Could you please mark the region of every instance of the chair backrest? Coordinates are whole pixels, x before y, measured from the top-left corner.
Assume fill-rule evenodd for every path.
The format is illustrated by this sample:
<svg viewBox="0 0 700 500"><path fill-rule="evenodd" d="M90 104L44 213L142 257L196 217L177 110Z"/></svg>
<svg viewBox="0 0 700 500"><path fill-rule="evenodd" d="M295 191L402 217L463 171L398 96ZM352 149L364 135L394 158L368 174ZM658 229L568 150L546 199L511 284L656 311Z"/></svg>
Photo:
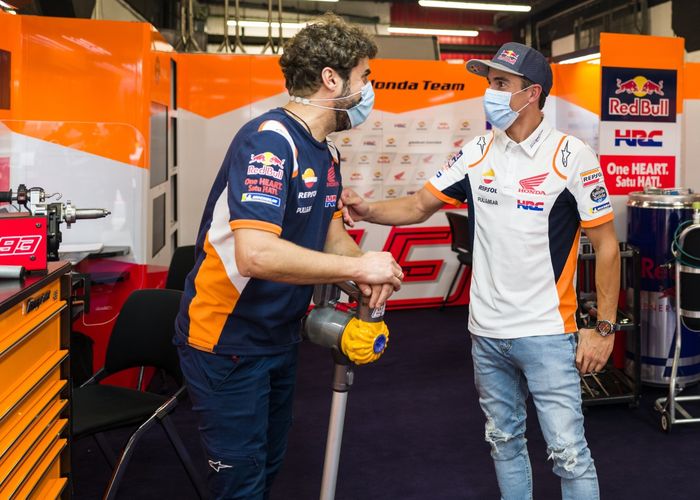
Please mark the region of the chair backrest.
<svg viewBox="0 0 700 500"><path fill-rule="evenodd" d="M470 237L469 230L468 217L464 215L452 212L445 212L449 223L452 238L451 247L452 251L457 252L472 252L472 243Z"/></svg>
<svg viewBox="0 0 700 500"><path fill-rule="evenodd" d="M177 247L174 252L169 266L165 288L175 290L184 290L184 286L185 280L190 271L194 268L195 262L195 245Z"/></svg>
<svg viewBox="0 0 700 500"><path fill-rule="evenodd" d="M181 385L182 379L176 347L172 343L175 321L179 309L182 292L177 290L157 289L144 289L133 291L124 304L117 318L108 343L104 369L111 374L131 367L149 366L163 369Z"/></svg>

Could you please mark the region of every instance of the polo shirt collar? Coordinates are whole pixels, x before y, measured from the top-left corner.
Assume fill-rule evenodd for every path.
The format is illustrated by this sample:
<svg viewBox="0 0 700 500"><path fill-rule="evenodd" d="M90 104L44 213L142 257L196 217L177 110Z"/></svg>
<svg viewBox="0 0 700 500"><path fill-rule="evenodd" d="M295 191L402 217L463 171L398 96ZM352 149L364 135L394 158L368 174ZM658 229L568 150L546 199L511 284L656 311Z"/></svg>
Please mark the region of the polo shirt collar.
<svg viewBox="0 0 700 500"><path fill-rule="evenodd" d="M527 155L533 158L540 147L553 129L544 116L538 127L531 133L531 135L520 143L516 143L503 131L496 129L496 138L503 150L507 148L508 144L512 144L512 146L519 145Z"/></svg>

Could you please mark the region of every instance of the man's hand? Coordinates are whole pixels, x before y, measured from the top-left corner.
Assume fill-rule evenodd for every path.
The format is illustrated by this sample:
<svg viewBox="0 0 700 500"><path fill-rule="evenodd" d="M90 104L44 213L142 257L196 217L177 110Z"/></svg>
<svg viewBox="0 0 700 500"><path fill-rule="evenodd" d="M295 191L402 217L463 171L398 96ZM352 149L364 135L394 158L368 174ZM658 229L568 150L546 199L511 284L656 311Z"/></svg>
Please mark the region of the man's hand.
<svg viewBox="0 0 700 500"><path fill-rule="evenodd" d="M369 306L372 309L379 307L385 304L388 299L395 291L394 286L390 284L376 285L359 284L358 282L358 286L364 295L370 297Z"/></svg>
<svg viewBox="0 0 700 500"><path fill-rule="evenodd" d="M338 202L338 208L343 210L343 219L346 224L351 227L354 227L354 223L364 220L369 214L369 204L352 189L347 188L344 189Z"/></svg>
<svg viewBox="0 0 700 500"><path fill-rule="evenodd" d="M579 334L578 345L576 355L576 366L581 374L600 371L604 368L612 351L614 343L614 335L609 335L605 337L601 336L593 329L580 329Z"/></svg>
<svg viewBox="0 0 700 500"><path fill-rule="evenodd" d="M381 285L390 284L396 292L401 288L401 281L404 276L401 268L390 252L368 252L359 257L360 265L359 273L355 281L361 283L368 285Z"/></svg>
<svg viewBox="0 0 700 500"><path fill-rule="evenodd" d="M404 276L400 266L396 262L391 254L387 252L367 252L360 257L361 270L360 275L356 281L363 294L370 297L369 308L375 308L383 305L392 293L399 290L401 286L401 282Z"/></svg>

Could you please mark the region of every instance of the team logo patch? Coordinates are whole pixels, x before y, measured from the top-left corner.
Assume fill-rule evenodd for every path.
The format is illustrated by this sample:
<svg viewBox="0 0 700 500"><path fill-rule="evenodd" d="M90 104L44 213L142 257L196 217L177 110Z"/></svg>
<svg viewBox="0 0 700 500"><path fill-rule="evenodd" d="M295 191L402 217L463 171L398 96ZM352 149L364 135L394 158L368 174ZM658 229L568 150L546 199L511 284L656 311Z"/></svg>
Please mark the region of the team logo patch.
<svg viewBox="0 0 700 500"><path fill-rule="evenodd" d="M580 176L584 187L597 184L603 179L603 174L600 168L594 168L581 173Z"/></svg>
<svg viewBox="0 0 700 500"><path fill-rule="evenodd" d="M519 56L519 54L512 50L503 50L499 55L496 60L500 60L512 65L516 63Z"/></svg>
<svg viewBox="0 0 700 500"><path fill-rule="evenodd" d="M593 207L589 210L590 215L591 214L595 214L601 211L611 208L611 206L610 202L607 202Z"/></svg>
<svg viewBox="0 0 700 500"><path fill-rule="evenodd" d="M608 195L607 190L602 186L596 186L598 187L594 188L590 195L591 200L597 203L598 203L606 199Z"/></svg>
<svg viewBox="0 0 700 500"><path fill-rule="evenodd" d="M334 165L331 165L328 170L327 177L327 182L326 186L329 187L337 187L339 184L336 178L336 175Z"/></svg>
<svg viewBox="0 0 700 500"><path fill-rule="evenodd" d="M304 183L307 188L312 188L316 183L318 179L317 178L314 171L310 168L306 168L308 169L305 169L302 175L302 179Z"/></svg>
<svg viewBox="0 0 700 500"><path fill-rule="evenodd" d="M547 173L541 174L520 180L519 183L521 187L518 192L527 193L527 194L544 195L546 192L537 189L544 181L548 175L548 171Z"/></svg>
<svg viewBox="0 0 700 500"><path fill-rule="evenodd" d="M488 170L482 173L482 179L484 184L491 184L495 179L495 174L493 170L494 169L488 169Z"/></svg>
<svg viewBox="0 0 700 500"><path fill-rule="evenodd" d="M569 141L567 140L564 147L564 148L561 149L562 160L561 158L563 168L567 168L568 166L568 162L570 154L571 154L568 148Z"/></svg>
<svg viewBox="0 0 700 500"><path fill-rule="evenodd" d="M241 200L244 203L250 202L261 203L278 207L282 204L280 198L274 196L258 193L243 193Z"/></svg>
<svg viewBox="0 0 700 500"><path fill-rule="evenodd" d="M262 153L256 154L251 154L249 164L257 163L266 166L273 166L279 168L284 168L285 160L278 157L270 152L266 152Z"/></svg>
<svg viewBox="0 0 700 500"><path fill-rule="evenodd" d="M537 202L530 200L517 200L517 208L530 211L544 211L544 202Z"/></svg>
<svg viewBox="0 0 700 500"><path fill-rule="evenodd" d="M482 156L484 153L484 149L486 144L486 140L484 136L480 136L478 140L477 139L477 144L480 148Z"/></svg>
<svg viewBox="0 0 700 500"><path fill-rule="evenodd" d="M324 205L327 208L336 206L336 202L337 196L335 195L326 195Z"/></svg>
<svg viewBox="0 0 700 500"><path fill-rule="evenodd" d="M461 150L455 154L448 160L447 164L447 168L449 168L453 166L462 156L463 155L463 151Z"/></svg>

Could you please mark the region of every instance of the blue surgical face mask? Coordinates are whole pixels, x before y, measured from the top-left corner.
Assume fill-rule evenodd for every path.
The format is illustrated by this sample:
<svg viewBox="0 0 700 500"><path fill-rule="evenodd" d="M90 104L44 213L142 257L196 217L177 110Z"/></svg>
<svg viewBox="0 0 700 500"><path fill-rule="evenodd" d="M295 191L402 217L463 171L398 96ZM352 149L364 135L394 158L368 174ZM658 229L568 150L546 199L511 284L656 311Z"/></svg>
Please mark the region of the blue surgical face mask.
<svg viewBox="0 0 700 500"><path fill-rule="evenodd" d="M514 93L496 90L490 88L486 90L483 101L486 118L493 126L504 131L508 129L515 121L518 117L521 111L530 104L529 102L524 106L516 111L510 107L510 103L512 96L531 88L526 86L526 88Z"/></svg>
<svg viewBox="0 0 700 500"><path fill-rule="evenodd" d="M367 120L373 108L375 96L371 82L367 82L360 91L342 97L321 99L311 99L291 96L290 99L293 102L336 111L345 111L349 118L352 129ZM344 101L359 94L362 99L355 105L350 108L339 108L317 104L311 101Z"/></svg>
<svg viewBox="0 0 700 500"><path fill-rule="evenodd" d="M371 82L367 82L361 89L361 101L354 106L346 110L350 120L351 126L353 128L359 125L367 120L374 106L375 96Z"/></svg>

